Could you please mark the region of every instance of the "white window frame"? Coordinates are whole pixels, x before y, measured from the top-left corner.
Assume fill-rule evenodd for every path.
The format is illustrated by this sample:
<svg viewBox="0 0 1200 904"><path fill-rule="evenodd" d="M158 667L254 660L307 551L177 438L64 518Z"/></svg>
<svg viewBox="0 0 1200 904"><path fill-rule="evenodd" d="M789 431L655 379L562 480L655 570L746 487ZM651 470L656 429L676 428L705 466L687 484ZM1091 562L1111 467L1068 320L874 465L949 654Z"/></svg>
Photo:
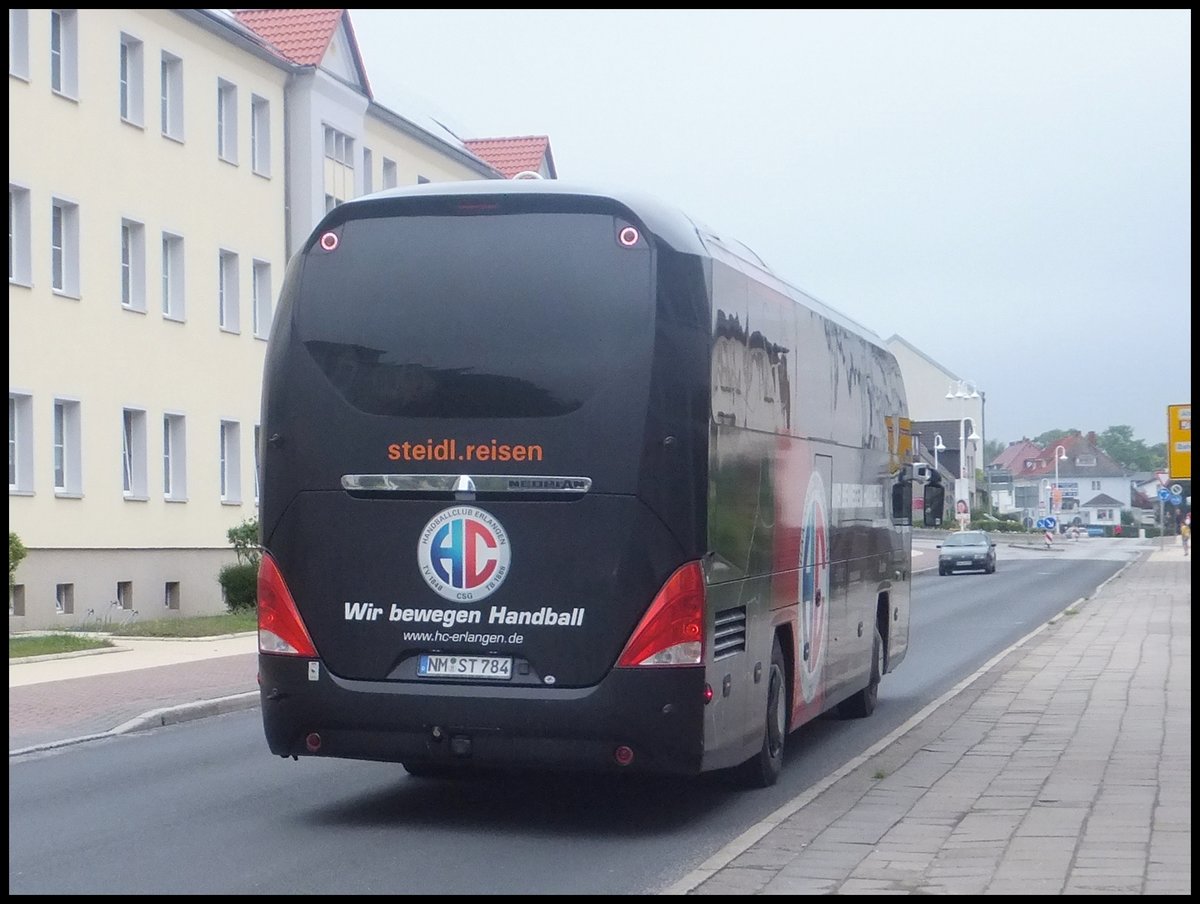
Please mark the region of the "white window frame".
<svg viewBox="0 0 1200 904"><path fill-rule="evenodd" d="M78 203L55 196L52 200L51 221L51 289L54 294L76 299L80 298L80 220Z"/></svg>
<svg viewBox="0 0 1200 904"><path fill-rule="evenodd" d="M34 490L33 427L33 402L31 394L10 391L9 404L9 461L10 495L31 495Z"/></svg>
<svg viewBox="0 0 1200 904"><path fill-rule="evenodd" d="M240 442L240 422L232 420L221 420L219 435L219 483L220 499L222 504L241 505Z"/></svg>
<svg viewBox="0 0 1200 904"><path fill-rule="evenodd" d="M122 485L123 497L130 501L144 501L148 500L147 447L147 418L145 409L133 408L122 408Z"/></svg>
<svg viewBox="0 0 1200 904"><path fill-rule="evenodd" d="M116 604L120 609L128 611L133 609L133 581L116 581Z"/></svg>
<svg viewBox="0 0 1200 904"><path fill-rule="evenodd" d="M76 399L58 397L53 400L52 413L52 471L55 496L65 498L78 498L82 496L81 437L81 403Z"/></svg>
<svg viewBox="0 0 1200 904"><path fill-rule="evenodd" d="M252 304L253 334L257 338L266 340L269 336L272 320L272 304L273 300L271 278L271 266L269 262L255 259L252 264Z"/></svg>
<svg viewBox="0 0 1200 904"><path fill-rule="evenodd" d="M140 128L144 126L144 43L135 37L126 33L120 34L119 79L119 114L122 121Z"/></svg>
<svg viewBox="0 0 1200 904"><path fill-rule="evenodd" d="M184 141L183 100L183 62L181 58L164 50L161 55L160 72L160 120L161 132L164 137L180 142Z"/></svg>
<svg viewBox="0 0 1200 904"><path fill-rule="evenodd" d="M382 161L382 188L386 190L397 187L398 183L398 169L396 161L384 157Z"/></svg>
<svg viewBox="0 0 1200 904"><path fill-rule="evenodd" d="M369 148L364 146L362 150L362 194L369 194L373 192L373 187L374 183L373 178L373 151Z"/></svg>
<svg viewBox="0 0 1200 904"><path fill-rule="evenodd" d="M354 197L355 187L355 140L349 135L329 125L324 125L324 187L326 202L326 212Z"/></svg>
<svg viewBox="0 0 1200 904"><path fill-rule="evenodd" d="M237 104L237 85L218 77L217 98L217 131L218 155L221 160L236 165L238 161L238 127Z"/></svg>
<svg viewBox="0 0 1200 904"><path fill-rule="evenodd" d="M184 240L182 236L164 231L162 235L161 250L162 278L161 283L162 299L162 314L165 319L182 322L186 321L185 271Z"/></svg>
<svg viewBox="0 0 1200 904"><path fill-rule="evenodd" d="M10 182L10 205L9 274L10 284L32 287L31 234L31 195L28 188Z"/></svg>
<svg viewBox="0 0 1200 904"><path fill-rule="evenodd" d="M56 583L55 604L56 614L63 615L70 615L74 613L74 583Z"/></svg>
<svg viewBox="0 0 1200 904"><path fill-rule="evenodd" d="M10 9L10 75L28 82L30 77L29 58L29 9Z"/></svg>
<svg viewBox="0 0 1200 904"><path fill-rule="evenodd" d="M260 490L261 450L261 425L255 424L253 432L254 456L254 504L257 506L259 502Z"/></svg>
<svg viewBox="0 0 1200 904"><path fill-rule="evenodd" d="M223 332L240 333L239 274L240 267L238 254L223 248L219 253L218 280L218 315L219 327Z"/></svg>
<svg viewBox="0 0 1200 904"><path fill-rule="evenodd" d="M268 99L251 94L251 158L252 170L255 174L267 177L271 176L271 148L270 103Z"/></svg>
<svg viewBox="0 0 1200 904"><path fill-rule="evenodd" d="M174 502L183 502L187 500L186 418L183 414L169 412L164 414L163 423L163 478L164 500Z"/></svg>
<svg viewBox="0 0 1200 904"><path fill-rule="evenodd" d="M51 90L57 95L73 100L78 100L78 11L74 9L50 9L50 60Z"/></svg>
<svg viewBox="0 0 1200 904"><path fill-rule="evenodd" d="M177 581L168 581L164 583L164 607L169 610L176 610L180 609L181 582Z"/></svg>
<svg viewBox="0 0 1200 904"><path fill-rule="evenodd" d="M146 292L146 265L145 226L140 222L126 218L122 218L120 229L121 305L127 310L143 313L147 311Z"/></svg>

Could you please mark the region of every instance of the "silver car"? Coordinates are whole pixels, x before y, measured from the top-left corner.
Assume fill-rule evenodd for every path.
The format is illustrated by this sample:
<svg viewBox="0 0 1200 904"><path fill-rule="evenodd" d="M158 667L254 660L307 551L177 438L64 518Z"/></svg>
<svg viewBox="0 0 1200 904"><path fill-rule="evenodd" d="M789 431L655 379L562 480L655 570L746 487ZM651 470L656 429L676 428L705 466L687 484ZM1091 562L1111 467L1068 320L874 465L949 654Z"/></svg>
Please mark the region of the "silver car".
<svg viewBox="0 0 1200 904"><path fill-rule="evenodd" d="M995 573L996 567L996 544L985 531L968 530L950 534L943 543L939 544L939 575L947 575L959 571L981 571L987 574Z"/></svg>

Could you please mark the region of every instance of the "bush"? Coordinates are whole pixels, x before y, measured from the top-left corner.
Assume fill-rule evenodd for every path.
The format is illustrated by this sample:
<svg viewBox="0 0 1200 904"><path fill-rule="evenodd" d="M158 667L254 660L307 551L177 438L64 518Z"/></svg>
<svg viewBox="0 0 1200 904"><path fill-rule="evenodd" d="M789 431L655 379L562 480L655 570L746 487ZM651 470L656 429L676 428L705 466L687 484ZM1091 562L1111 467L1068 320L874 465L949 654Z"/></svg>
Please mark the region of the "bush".
<svg viewBox="0 0 1200 904"><path fill-rule="evenodd" d="M261 549L258 543L258 522L255 517L244 521L239 525L228 530L227 537L235 552L239 564L251 564L257 567L261 557Z"/></svg>
<svg viewBox="0 0 1200 904"><path fill-rule="evenodd" d="M12 592L15 581L15 571L27 554L27 550L23 543L15 532L10 531L10 555L9 562L10 592Z"/></svg>
<svg viewBox="0 0 1200 904"><path fill-rule="evenodd" d="M256 605L258 563L239 562L227 565L220 570L219 578L228 611L234 613L252 608Z"/></svg>

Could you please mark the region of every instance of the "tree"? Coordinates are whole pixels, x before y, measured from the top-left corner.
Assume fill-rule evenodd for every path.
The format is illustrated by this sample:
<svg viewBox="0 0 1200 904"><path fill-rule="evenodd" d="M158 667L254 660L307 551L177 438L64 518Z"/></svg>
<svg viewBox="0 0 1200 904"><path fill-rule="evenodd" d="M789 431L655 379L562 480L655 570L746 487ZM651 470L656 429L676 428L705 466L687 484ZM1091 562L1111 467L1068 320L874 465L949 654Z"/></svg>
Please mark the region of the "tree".
<svg viewBox="0 0 1200 904"><path fill-rule="evenodd" d="M27 554L27 550L20 538L15 532L10 531L10 557L9 562L10 592L12 592L15 581L15 571Z"/></svg>
<svg viewBox="0 0 1200 904"><path fill-rule="evenodd" d="M1138 472L1147 472L1166 466L1166 443L1150 448L1141 440L1134 439L1132 428L1127 425L1115 425L1110 427L1098 436L1097 443L1106 455L1128 470Z"/></svg>

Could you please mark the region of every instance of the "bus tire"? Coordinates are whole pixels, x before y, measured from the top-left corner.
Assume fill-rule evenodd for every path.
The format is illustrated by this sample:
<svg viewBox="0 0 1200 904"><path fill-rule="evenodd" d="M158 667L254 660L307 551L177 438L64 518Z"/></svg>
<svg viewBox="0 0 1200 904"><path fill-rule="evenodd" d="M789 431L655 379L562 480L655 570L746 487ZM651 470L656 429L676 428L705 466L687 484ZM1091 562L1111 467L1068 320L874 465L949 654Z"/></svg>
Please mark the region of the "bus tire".
<svg viewBox="0 0 1200 904"><path fill-rule="evenodd" d="M779 639L775 637L768 674L767 699L762 747L759 752L736 768L736 781L740 786L748 788L766 788L775 784L782 770L788 719L786 665Z"/></svg>
<svg viewBox="0 0 1200 904"><path fill-rule="evenodd" d="M870 677L868 685L844 701L839 708L840 713L851 718L865 718L873 713L877 705L878 689L882 677L883 663L883 641L877 622L874 631Z"/></svg>

